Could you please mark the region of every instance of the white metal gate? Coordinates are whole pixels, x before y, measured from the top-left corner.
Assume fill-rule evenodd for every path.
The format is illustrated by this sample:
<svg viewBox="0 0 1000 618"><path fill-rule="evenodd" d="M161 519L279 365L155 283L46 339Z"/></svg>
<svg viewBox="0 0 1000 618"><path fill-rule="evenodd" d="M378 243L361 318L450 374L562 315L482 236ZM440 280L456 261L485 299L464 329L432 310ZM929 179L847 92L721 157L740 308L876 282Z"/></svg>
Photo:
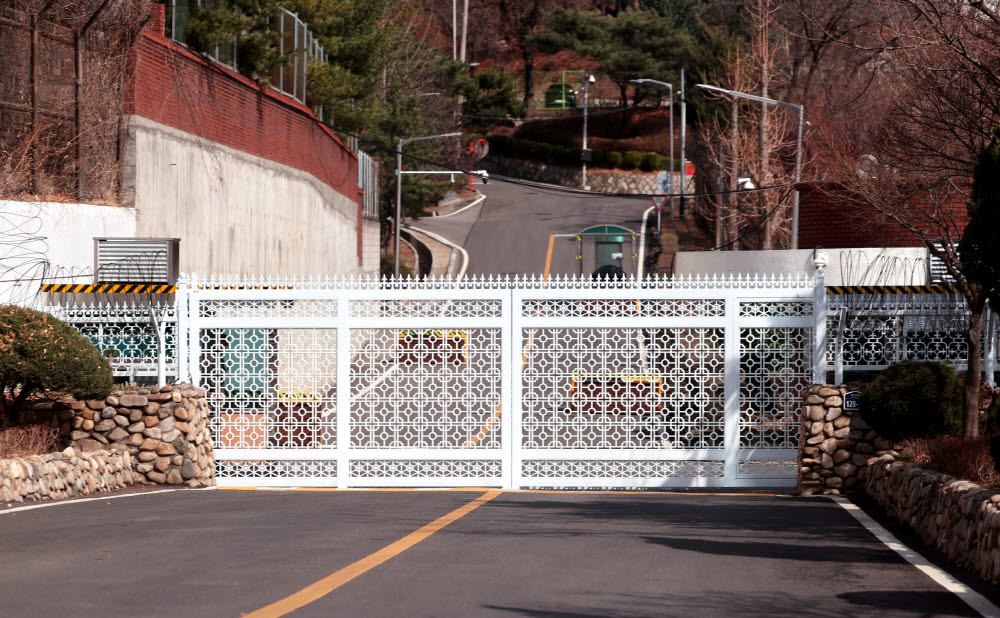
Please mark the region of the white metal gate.
<svg viewBox="0 0 1000 618"><path fill-rule="evenodd" d="M219 483L252 485L586 487L791 486L795 482L801 394L821 368L822 311L813 312L817 294L822 305L822 282L809 279L691 279L596 282L574 279L388 283L371 280L255 282L200 281L182 280L178 295L179 355L194 382L210 391Z"/></svg>

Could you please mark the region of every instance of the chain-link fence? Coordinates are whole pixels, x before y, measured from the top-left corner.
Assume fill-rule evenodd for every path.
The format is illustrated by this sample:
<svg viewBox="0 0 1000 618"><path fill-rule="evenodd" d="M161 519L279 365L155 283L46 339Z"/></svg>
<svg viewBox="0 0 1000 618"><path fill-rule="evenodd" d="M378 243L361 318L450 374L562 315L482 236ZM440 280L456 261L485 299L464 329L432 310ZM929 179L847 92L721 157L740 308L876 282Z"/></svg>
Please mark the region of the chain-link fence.
<svg viewBox="0 0 1000 618"><path fill-rule="evenodd" d="M303 103L307 102L307 69L310 60L327 61L326 53L306 25L295 13L281 7L272 25L273 31L279 34L278 43L278 52L287 59L286 63L275 68L270 77L271 87ZM205 6L209 0L168 0L166 19L169 37L187 45L190 41L189 22L192 15ZM213 49L207 51L208 55L221 63L238 70L239 38L234 36L233 41L215 45Z"/></svg>

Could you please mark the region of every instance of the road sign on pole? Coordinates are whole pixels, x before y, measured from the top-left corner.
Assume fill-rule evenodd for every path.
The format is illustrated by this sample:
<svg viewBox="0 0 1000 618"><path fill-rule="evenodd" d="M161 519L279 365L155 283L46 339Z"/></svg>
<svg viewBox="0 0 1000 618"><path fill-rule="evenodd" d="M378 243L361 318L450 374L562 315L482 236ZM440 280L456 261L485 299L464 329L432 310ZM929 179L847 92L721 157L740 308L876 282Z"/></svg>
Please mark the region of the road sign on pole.
<svg viewBox="0 0 1000 618"><path fill-rule="evenodd" d="M666 171L660 171L656 178L656 185L659 193L668 194L673 193L673 174Z"/></svg>
<svg viewBox="0 0 1000 618"><path fill-rule="evenodd" d="M663 195L653 195L652 198L653 204L656 210L657 216L657 230L659 234L659 230L660 232L662 222L661 215L661 211L669 196Z"/></svg>

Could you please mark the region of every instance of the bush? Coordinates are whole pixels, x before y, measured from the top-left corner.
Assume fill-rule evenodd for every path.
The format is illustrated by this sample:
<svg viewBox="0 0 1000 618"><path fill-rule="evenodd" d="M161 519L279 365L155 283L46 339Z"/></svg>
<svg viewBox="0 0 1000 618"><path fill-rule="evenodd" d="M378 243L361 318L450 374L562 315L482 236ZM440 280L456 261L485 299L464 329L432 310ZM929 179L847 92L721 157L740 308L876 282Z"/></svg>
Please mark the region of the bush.
<svg viewBox="0 0 1000 618"><path fill-rule="evenodd" d="M652 171L660 168L662 158L656 153L650 152L643 155L640 166L643 171Z"/></svg>
<svg viewBox="0 0 1000 618"><path fill-rule="evenodd" d="M569 165L579 162L580 150L561 145L553 145L553 155L554 161L564 164Z"/></svg>
<svg viewBox="0 0 1000 618"><path fill-rule="evenodd" d="M628 170L632 170L638 168L642 164L643 154L636 151L627 151L624 156L622 161L621 168Z"/></svg>
<svg viewBox="0 0 1000 618"><path fill-rule="evenodd" d="M511 139L510 137L503 135L491 135L486 138L490 146L490 153L503 154L509 152Z"/></svg>
<svg viewBox="0 0 1000 618"><path fill-rule="evenodd" d="M905 441L901 455L915 463L928 464L944 473L988 487L1000 487L1000 472L996 465L996 455L991 453L991 439L986 437L968 438L953 436L940 436L935 438L925 439L913 439Z"/></svg>
<svg viewBox="0 0 1000 618"><path fill-rule="evenodd" d="M606 153L601 150L591 150L591 165L597 167L603 167L606 162Z"/></svg>
<svg viewBox="0 0 1000 618"><path fill-rule="evenodd" d="M10 428L0 431L0 459L21 458L36 455L41 455L53 452L56 446L57 438L57 430L51 427L37 424Z"/></svg>
<svg viewBox="0 0 1000 618"><path fill-rule="evenodd" d="M0 383L5 392L0 393L0 403L8 423L14 423L16 413L32 393L42 391L66 392L79 399L102 399L108 396L113 387L111 368L108 362L89 340L72 327L48 314L26 308L7 305L0 307Z"/></svg>
<svg viewBox="0 0 1000 618"><path fill-rule="evenodd" d="M511 154L520 158L527 158L531 157L534 143L530 141L517 138L512 138L511 143Z"/></svg>
<svg viewBox="0 0 1000 618"><path fill-rule="evenodd" d="M863 417L877 433L888 440L897 441L909 438L921 438L950 433L958 429L961 416L961 399L962 385L952 368L942 363L920 362L907 360L892 365L886 369L862 392L861 403Z"/></svg>
<svg viewBox="0 0 1000 618"><path fill-rule="evenodd" d="M606 152L605 160L606 166L610 168L615 168L620 166L622 162L622 154L616 151Z"/></svg>

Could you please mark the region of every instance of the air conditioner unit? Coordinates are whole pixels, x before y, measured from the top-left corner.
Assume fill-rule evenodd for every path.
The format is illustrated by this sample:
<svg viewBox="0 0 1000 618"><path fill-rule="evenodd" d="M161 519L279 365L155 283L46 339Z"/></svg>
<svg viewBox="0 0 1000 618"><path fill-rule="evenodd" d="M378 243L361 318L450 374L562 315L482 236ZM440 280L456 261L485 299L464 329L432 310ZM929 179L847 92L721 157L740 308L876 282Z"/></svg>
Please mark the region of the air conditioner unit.
<svg viewBox="0 0 1000 618"><path fill-rule="evenodd" d="M95 283L150 283L175 284L178 276L179 252L179 238L95 238Z"/></svg>

